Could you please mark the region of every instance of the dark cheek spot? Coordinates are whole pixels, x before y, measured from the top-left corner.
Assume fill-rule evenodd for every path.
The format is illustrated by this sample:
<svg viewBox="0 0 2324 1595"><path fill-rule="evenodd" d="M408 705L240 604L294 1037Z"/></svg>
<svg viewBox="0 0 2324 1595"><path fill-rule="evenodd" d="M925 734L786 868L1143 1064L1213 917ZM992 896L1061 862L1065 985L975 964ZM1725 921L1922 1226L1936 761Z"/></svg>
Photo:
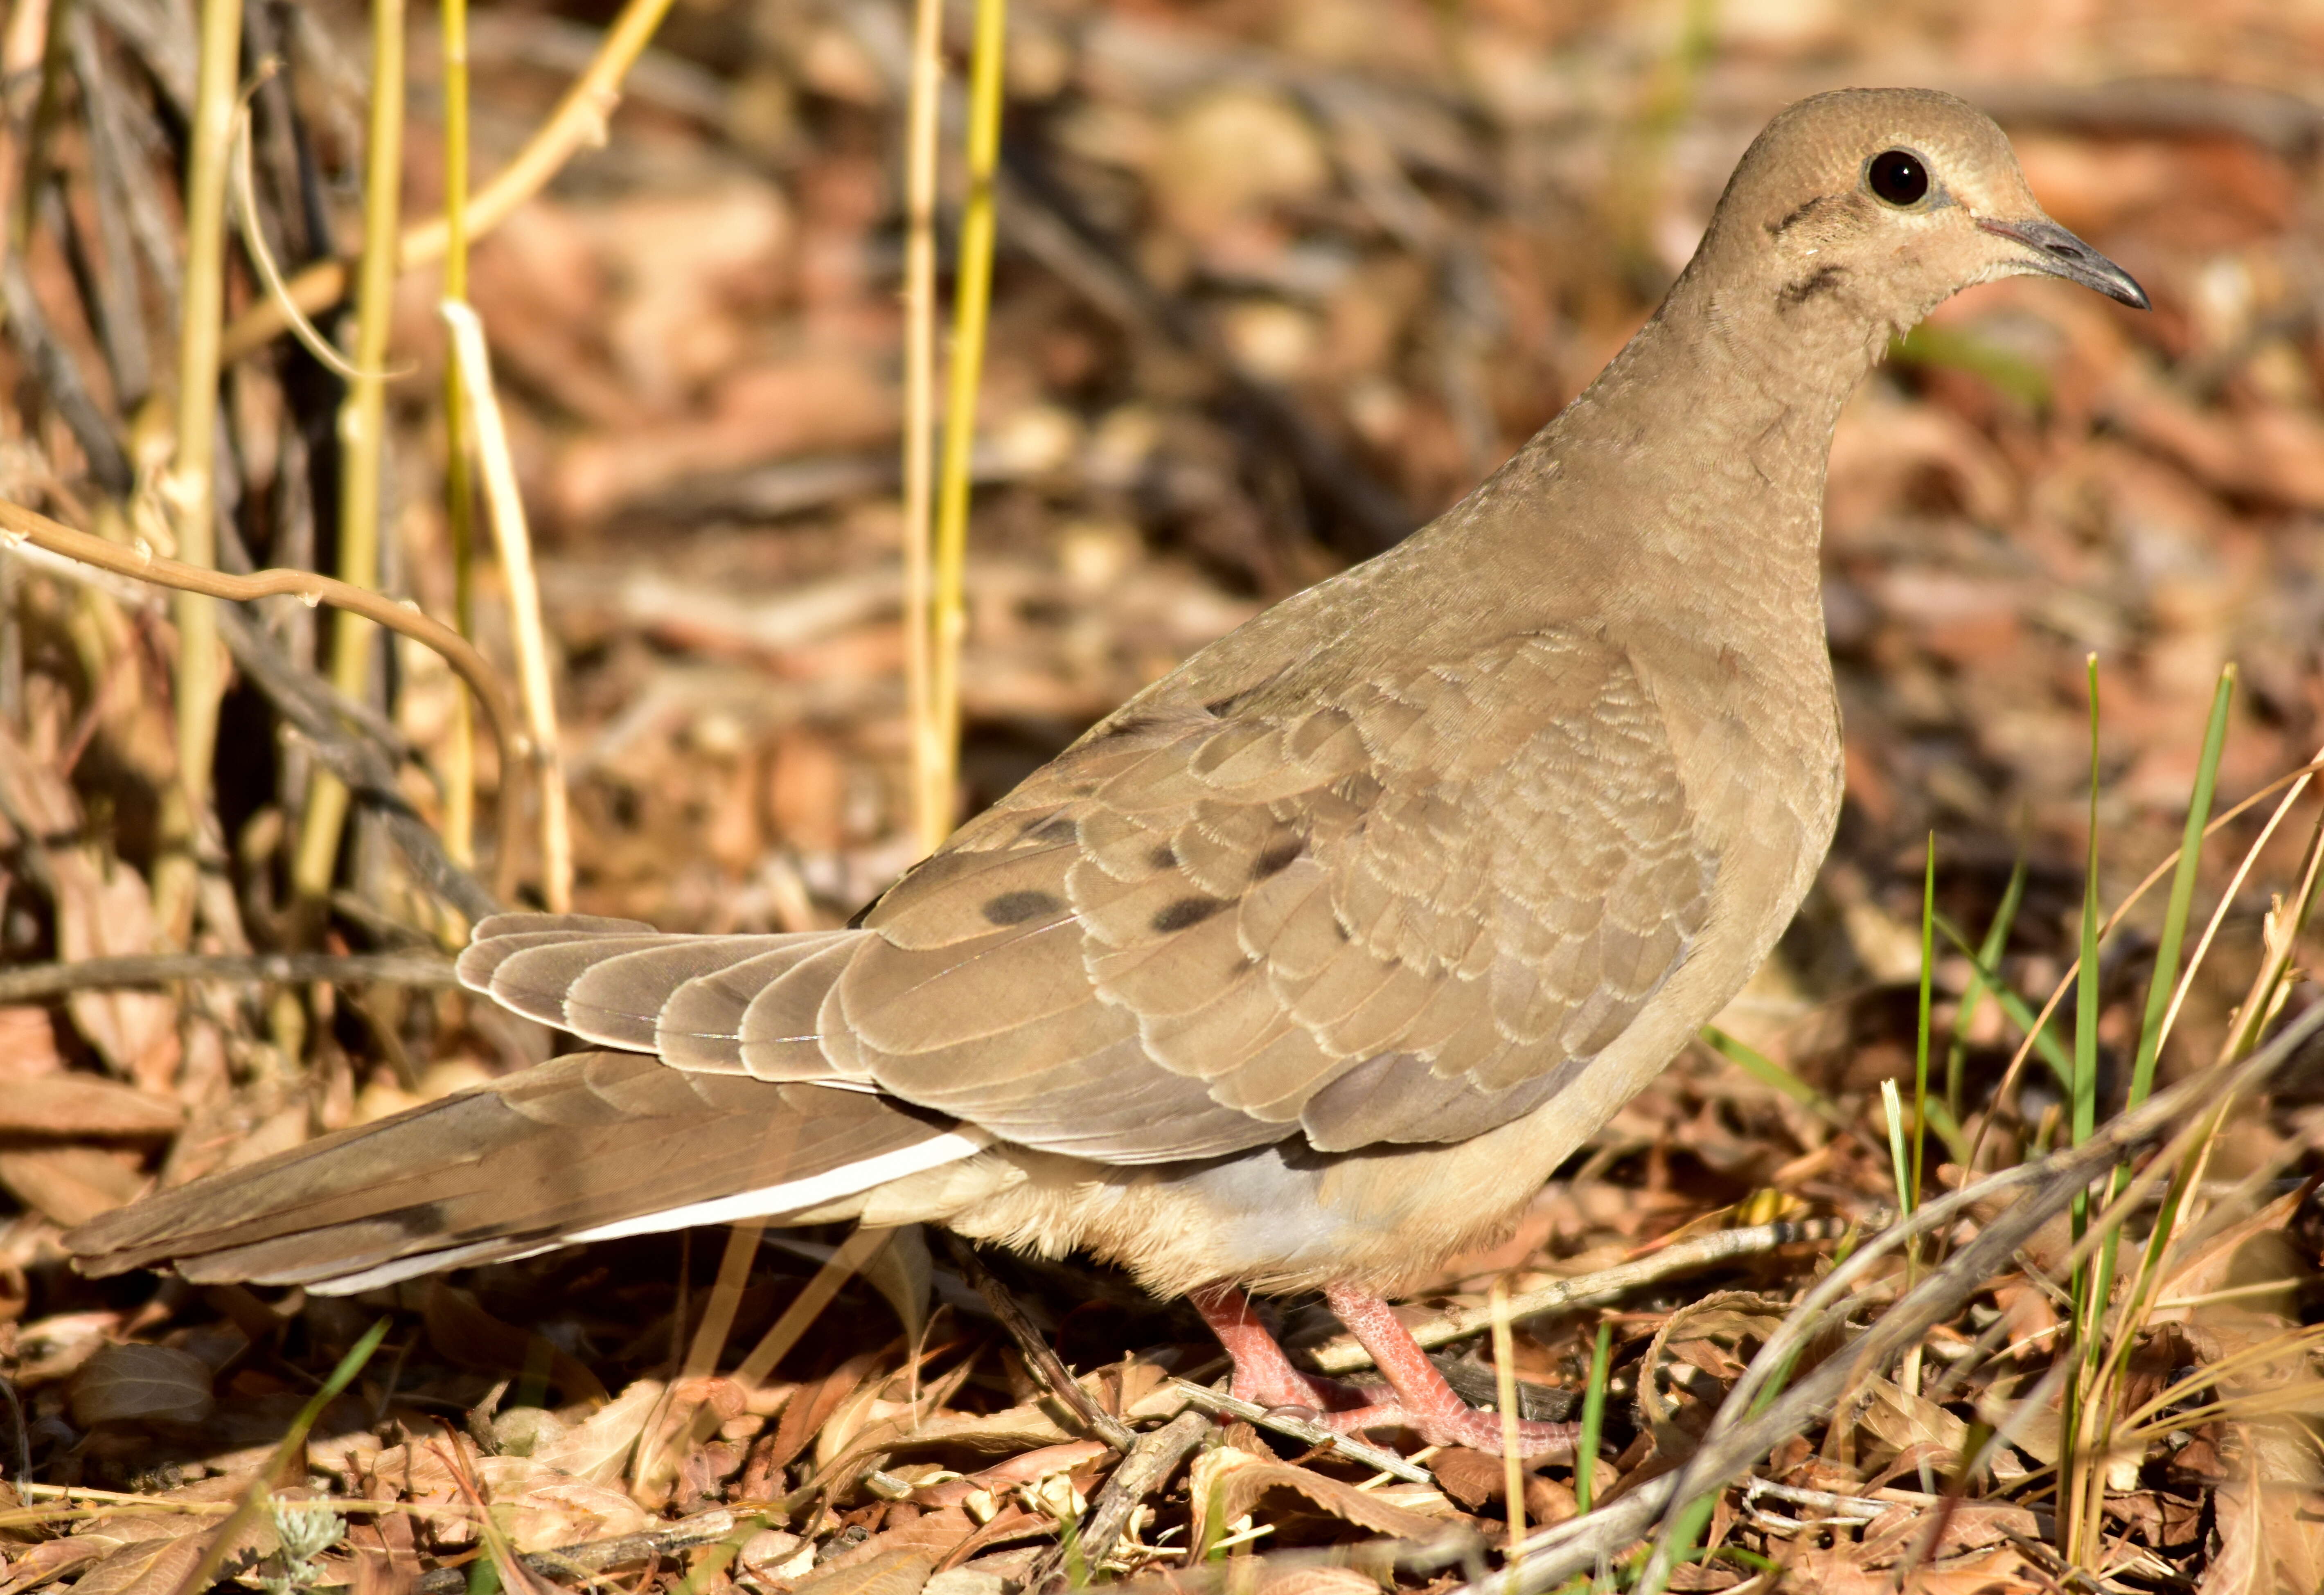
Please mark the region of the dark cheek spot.
<svg viewBox="0 0 2324 1595"><path fill-rule="evenodd" d="M1151 922L1153 930L1160 934L1175 933L1200 924L1228 906L1222 899L1204 896L1191 896L1168 904L1155 915Z"/></svg>
<svg viewBox="0 0 2324 1595"><path fill-rule="evenodd" d="M1766 229L1771 236L1779 237L1791 227L1812 214L1824 203L1828 196L1814 198L1803 202L1779 220L1766 224Z"/></svg>
<svg viewBox="0 0 2324 1595"><path fill-rule="evenodd" d="M997 895L982 905L982 912L989 922L997 927L1012 927L1038 917L1056 913L1065 908L1060 899L1048 893L1029 890L1021 890Z"/></svg>
<svg viewBox="0 0 2324 1595"><path fill-rule="evenodd" d="M1836 292L1847 275L1845 269L1836 264L1826 264L1807 276L1789 283L1778 292L1778 309L1787 311L1821 294Z"/></svg>
<svg viewBox="0 0 2324 1595"><path fill-rule="evenodd" d="M1295 838L1269 847L1258 857L1252 868L1252 880L1257 880L1268 879L1286 869L1300 856L1305 845L1303 839Z"/></svg>

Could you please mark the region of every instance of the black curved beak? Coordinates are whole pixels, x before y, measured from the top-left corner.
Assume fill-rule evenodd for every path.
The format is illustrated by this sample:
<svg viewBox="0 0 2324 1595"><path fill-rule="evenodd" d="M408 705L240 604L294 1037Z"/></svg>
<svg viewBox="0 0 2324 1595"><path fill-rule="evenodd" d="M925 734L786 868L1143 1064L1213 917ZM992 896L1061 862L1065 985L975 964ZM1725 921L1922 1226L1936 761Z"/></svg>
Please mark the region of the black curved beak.
<svg viewBox="0 0 2324 1595"><path fill-rule="evenodd" d="M2047 217L2020 222L1978 217L1977 226L1983 230L2024 244L2032 254L2031 263L2039 271L2080 283L2118 302L2143 310L2152 309L2148 295L2127 272Z"/></svg>

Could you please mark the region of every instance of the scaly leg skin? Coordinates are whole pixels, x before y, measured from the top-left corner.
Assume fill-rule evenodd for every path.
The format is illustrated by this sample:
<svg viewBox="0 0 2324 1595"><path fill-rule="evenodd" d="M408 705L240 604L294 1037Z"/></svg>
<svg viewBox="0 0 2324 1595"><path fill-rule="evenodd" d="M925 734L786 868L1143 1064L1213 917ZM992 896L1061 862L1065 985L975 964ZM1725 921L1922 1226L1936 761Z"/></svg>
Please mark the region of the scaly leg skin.
<svg viewBox="0 0 2324 1595"><path fill-rule="evenodd" d="M1388 1386L1354 1386L1304 1374L1295 1368L1237 1287L1223 1282L1191 1292L1189 1299L1221 1341L1234 1364L1231 1394L1266 1407L1296 1409L1344 1434L1395 1425L1416 1431L1429 1445L1461 1445L1499 1455L1503 1444L1500 1418L1471 1407L1454 1393L1382 1298L1344 1286L1325 1292L1333 1310L1372 1356ZM1580 1425L1522 1420L1517 1427L1520 1454L1528 1457L1572 1453Z"/></svg>
<svg viewBox="0 0 2324 1595"><path fill-rule="evenodd" d="M1458 1445L1497 1455L1504 1451L1501 1416L1472 1408L1452 1390L1382 1297L1349 1286L1332 1286L1325 1290L1330 1307L1374 1360L1394 1396L1371 1406L1327 1413L1322 1421L1347 1434L1392 1425L1408 1428L1431 1445ZM1518 1454L1529 1458L1551 1456L1571 1457L1581 1430L1578 1424L1520 1420L1516 1426Z"/></svg>
<svg viewBox="0 0 2324 1595"><path fill-rule="evenodd" d="M1242 1290L1223 1282L1190 1292L1188 1298L1220 1341L1233 1363L1231 1395L1264 1406L1300 1408L1320 1413L1334 1404L1323 1385L1294 1368L1276 1340L1256 1315Z"/></svg>

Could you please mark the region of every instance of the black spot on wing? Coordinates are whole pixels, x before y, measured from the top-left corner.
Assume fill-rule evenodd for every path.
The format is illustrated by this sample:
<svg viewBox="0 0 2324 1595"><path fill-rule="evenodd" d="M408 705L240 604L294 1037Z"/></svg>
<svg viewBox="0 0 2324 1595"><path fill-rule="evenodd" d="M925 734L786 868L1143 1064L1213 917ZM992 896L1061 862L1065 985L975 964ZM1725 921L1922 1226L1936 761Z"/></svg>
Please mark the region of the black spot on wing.
<svg viewBox="0 0 2324 1595"><path fill-rule="evenodd" d="M1149 864L1157 870L1167 870L1176 867L1179 862L1173 844L1166 842L1153 849L1149 854Z"/></svg>
<svg viewBox="0 0 2324 1595"><path fill-rule="evenodd" d="M1058 814L1033 823L1019 834L1019 842L1039 844L1065 844L1074 842L1077 836L1077 823L1070 816Z"/></svg>
<svg viewBox="0 0 2324 1595"><path fill-rule="evenodd" d="M1259 854L1253 863L1251 876L1254 881L1267 879L1286 868L1299 857L1305 848L1305 839L1296 837L1270 846Z"/></svg>
<svg viewBox="0 0 2324 1595"><path fill-rule="evenodd" d="M1205 896L1192 896L1171 902L1157 913L1150 923L1156 933L1167 934L1186 929L1209 918L1228 906L1223 900Z"/></svg>
<svg viewBox="0 0 2324 1595"><path fill-rule="evenodd" d="M982 904L982 916L996 927L1016 926L1035 918L1061 911L1065 906L1061 900L1049 893L1032 890L1019 890L999 894Z"/></svg>

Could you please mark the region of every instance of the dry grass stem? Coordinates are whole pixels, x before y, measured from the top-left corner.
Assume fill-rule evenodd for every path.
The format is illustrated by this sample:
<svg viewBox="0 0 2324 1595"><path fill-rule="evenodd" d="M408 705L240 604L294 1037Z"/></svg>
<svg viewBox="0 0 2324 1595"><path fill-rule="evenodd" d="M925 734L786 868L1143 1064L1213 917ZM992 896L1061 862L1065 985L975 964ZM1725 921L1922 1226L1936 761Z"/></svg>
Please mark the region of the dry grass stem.
<svg viewBox="0 0 2324 1595"><path fill-rule="evenodd" d="M401 211L405 85L403 0L372 0L370 95L364 142L364 245L358 268L351 379L339 409L338 576L351 587L374 588L379 585L381 521L388 447L384 366L393 310L397 231ZM349 798L347 788L328 771L317 770L309 780L290 872L294 894L312 904L325 899L336 871ZM369 696L376 634L357 614L341 609L331 630L328 676L335 688L358 702Z"/></svg>
<svg viewBox="0 0 2324 1595"><path fill-rule="evenodd" d="M515 158L468 199L466 222L471 238L485 235L540 190L577 152L604 143L608 120L620 101L622 82L666 14L671 0L630 0L605 34L597 54ZM311 316L337 303L348 290L348 273L345 263L331 259L306 268L291 280L285 305L270 300L253 306L224 331L220 358L228 363L245 357L285 330L284 309L291 307ZM435 217L404 229L394 254L398 270L415 270L443 258L450 244L450 226L444 217Z"/></svg>
<svg viewBox="0 0 2324 1595"><path fill-rule="evenodd" d="M186 271L181 290L174 451L163 489L178 558L198 568L216 566L216 448L221 320L225 298L226 212L242 25L242 0L203 0L199 12L196 96L185 187ZM217 620L210 596L181 588L174 604L180 640L176 682L178 783L161 822L171 851L155 881L161 928L181 945L190 932L200 840L207 827L222 683Z"/></svg>
<svg viewBox="0 0 2324 1595"><path fill-rule="evenodd" d="M528 524L496 393L481 321L468 305L445 300L438 310L449 328L473 429L484 497L506 585L519 682L539 783L543 898L551 912L569 912L572 898L574 859L548 639Z"/></svg>
<svg viewBox="0 0 2324 1595"><path fill-rule="evenodd" d="M911 734L914 824L924 850L933 852L953 825L946 754L932 696L934 626L931 564L935 535L935 398L936 348L936 212L942 80L943 0L914 0L907 132L906 256L903 305L905 344L903 438L905 603L904 612L907 696Z"/></svg>
<svg viewBox="0 0 2324 1595"><path fill-rule="evenodd" d="M241 602L289 595L344 609L415 641L440 654L483 703L503 759L528 758L529 742L497 671L466 639L409 604L312 572L275 568L236 576L159 557L143 549L133 549L75 530L23 506L0 500L0 542L14 539L52 554L143 583Z"/></svg>
<svg viewBox="0 0 2324 1595"><path fill-rule="evenodd" d="M966 640L967 618L964 598L973 453L991 307L996 225L995 184L999 158L1006 34L1006 0L977 0L971 71L965 169L966 191L962 210L943 447L936 484L929 699L941 775L929 783L943 803L941 829L949 831L954 816L961 727L961 654Z"/></svg>

